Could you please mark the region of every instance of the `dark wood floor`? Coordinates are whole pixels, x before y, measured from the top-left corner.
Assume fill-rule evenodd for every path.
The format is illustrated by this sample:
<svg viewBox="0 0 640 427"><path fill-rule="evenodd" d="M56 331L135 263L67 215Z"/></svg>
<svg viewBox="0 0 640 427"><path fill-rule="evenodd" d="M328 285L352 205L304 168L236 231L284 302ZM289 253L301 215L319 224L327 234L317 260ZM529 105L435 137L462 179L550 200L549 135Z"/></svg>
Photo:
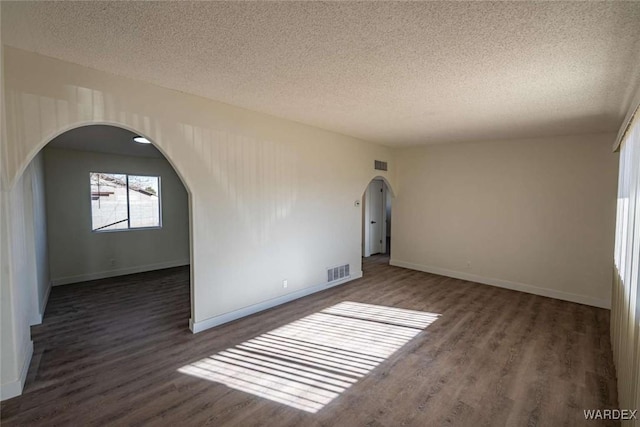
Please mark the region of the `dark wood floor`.
<svg viewBox="0 0 640 427"><path fill-rule="evenodd" d="M365 278L193 336L188 330L189 304L188 269L180 268L53 288L43 324L32 329L35 350L24 395L1 403L1 425L196 425L351 426L448 425L525 426L602 425L602 420L585 423L583 409L612 408L617 406L616 384L609 339L609 311L600 309L389 266L385 257L373 257L364 263ZM438 318L314 414L272 400L179 371L186 366L345 301L400 308L440 314Z"/></svg>

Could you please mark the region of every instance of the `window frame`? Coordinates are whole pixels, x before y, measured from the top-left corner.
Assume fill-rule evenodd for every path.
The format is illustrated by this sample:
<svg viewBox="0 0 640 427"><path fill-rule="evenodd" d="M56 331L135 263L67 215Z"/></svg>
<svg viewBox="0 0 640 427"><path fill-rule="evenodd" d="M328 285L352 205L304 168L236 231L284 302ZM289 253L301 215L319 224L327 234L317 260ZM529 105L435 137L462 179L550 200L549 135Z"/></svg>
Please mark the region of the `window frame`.
<svg viewBox="0 0 640 427"><path fill-rule="evenodd" d="M91 233L102 233L125 232L141 230L155 230L163 228L162 190L161 175L156 175L118 172L99 172L89 171L89 193L91 222ZM127 211L126 228L110 229L93 229L93 213L92 194L92 184L91 179L93 174L118 175L124 175L126 184L126 199ZM131 208L129 194L129 176L142 177L146 177L157 178L158 182L158 226L133 227L131 225Z"/></svg>

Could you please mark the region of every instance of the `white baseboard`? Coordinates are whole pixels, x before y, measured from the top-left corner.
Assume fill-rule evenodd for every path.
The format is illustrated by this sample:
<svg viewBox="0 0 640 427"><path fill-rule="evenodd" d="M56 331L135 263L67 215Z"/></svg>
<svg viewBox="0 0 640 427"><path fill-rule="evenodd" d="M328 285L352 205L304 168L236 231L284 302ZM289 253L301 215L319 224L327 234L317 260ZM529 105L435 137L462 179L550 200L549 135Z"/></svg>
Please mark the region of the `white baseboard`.
<svg viewBox="0 0 640 427"><path fill-rule="evenodd" d="M406 268L459 279L523 292L587 305L601 308L610 309L611 305L611 300L602 299L545 288L493 278L489 278L468 273L411 263L398 260L392 259L390 265Z"/></svg>
<svg viewBox="0 0 640 427"><path fill-rule="evenodd" d="M351 275L339 281L317 285L297 291L275 298L230 312L198 322L194 322L190 318L189 327L194 334L234 320L254 314L259 312L312 294L362 277L363 273L361 271L356 274Z"/></svg>
<svg viewBox="0 0 640 427"><path fill-rule="evenodd" d="M42 322L43 318L43 314L41 313L37 313L33 315L30 321L29 325L32 326L40 325Z"/></svg>
<svg viewBox="0 0 640 427"><path fill-rule="evenodd" d="M25 355L19 376L16 380L0 385L0 400L3 401L21 395L25 384L33 353L33 343L30 339L26 345Z"/></svg>
<svg viewBox="0 0 640 427"><path fill-rule="evenodd" d="M87 281L119 276L144 272L187 265L191 264L189 260L180 260L161 263L144 265L120 269L85 274L52 279L52 285L56 286L82 282Z"/></svg>

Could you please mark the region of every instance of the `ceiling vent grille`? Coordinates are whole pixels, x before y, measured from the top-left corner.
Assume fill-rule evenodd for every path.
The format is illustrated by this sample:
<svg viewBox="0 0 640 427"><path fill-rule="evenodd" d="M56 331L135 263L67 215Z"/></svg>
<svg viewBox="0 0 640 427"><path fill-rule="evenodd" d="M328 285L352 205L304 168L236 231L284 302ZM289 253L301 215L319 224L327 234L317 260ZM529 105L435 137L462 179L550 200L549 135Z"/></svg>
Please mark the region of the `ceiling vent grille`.
<svg viewBox="0 0 640 427"><path fill-rule="evenodd" d="M387 171L388 169L388 167L387 162L376 160L374 162L374 168L377 170Z"/></svg>
<svg viewBox="0 0 640 427"><path fill-rule="evenodd" d="M328 276L328 282L332 282L348 277L350 274L349 264L344 265L330 268L327 270Z"/></svg>

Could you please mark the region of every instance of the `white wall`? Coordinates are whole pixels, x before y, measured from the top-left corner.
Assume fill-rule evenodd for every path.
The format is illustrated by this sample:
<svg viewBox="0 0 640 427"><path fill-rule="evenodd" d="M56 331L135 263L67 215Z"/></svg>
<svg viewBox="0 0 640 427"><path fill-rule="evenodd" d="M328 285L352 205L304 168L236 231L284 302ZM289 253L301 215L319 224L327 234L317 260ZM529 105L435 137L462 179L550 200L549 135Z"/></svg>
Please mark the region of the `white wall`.
<svg viewBox="0 0 640 427"><path fill-rule="evenodd" d="M2 193L2 257L0 266L2 267L2 335L0 359L2 380L0 391L0 397L4 399L19 395L23 387L33 348L29 333L31 325L40 323L50 288L48 277L46 250L46 229L44 225L44 200L42 190L43 169L42 156L38 155L29 165L10 191Z"/></svg>
<svg viewBox="0 0 640 427"><path fill-rule="evenodd" d="M437 145L399 150L397 154L398 192L393 205L392 264L604 307L610 304L616 201L617 154L610 152L615 135L591 135L512 141Z"/></svg>
<svg viewBox="0 0 640 427"><path fill-rule="evenodd" d="M165 159L114 155L92 152L51 148L44 148L44 157L46 179L47 215L51 278L54 285L71 283L100 278L189 264L189 217L187 192L172 167ZM112 232L92 232L89 175L91 171L161 176L162 228Z"/></svg>
<svg viewBox="0 0 640 427"><path fill-rule="evenodd" d="M148 136L167 157L185 183L190 194L192 221L192 320L196 330L326 287L326 267L350 263L353 278L361 272L361 212L354 204L370 180L376 175L374 160L389 161L390 172L395 169L388 148L296 123L253 112L15 49L4 47L4 66L6 118L6 136L2 142L3 188L12 189L34 155L52 138L70 128L93 123L114 124ZM8 287L9 292L20 291L12 274ZM17 353L14 344L3 341L13 352ZM393 174L383 172L383 176L393 182ZM20 329L17 334L28 339L28 333ZM281 286L284 279L288 279L288 289ZM16 268L10 262L1 267Z"/></svg>
<svg viewBox="0 0 640 427"><path fill-rule="evenodd" d="M33 314L30 307L35 306L35 283L29 281L28 260L20 256L26 256L25 243L18 242L24 237L25 230L24 225L18 218L14 223L14 217L22 211L24 206L22 197L23 181L19 180L16 184L13 191L2 191L2 198L0 202L0 209L2 213L1 229L2 237L2 247L0 271L2 278L0 293L1 304L0 353L0 396L3 400L20 394L26 378L26 368L29 363L33 347L29 332L30 321Z"/></svg>

